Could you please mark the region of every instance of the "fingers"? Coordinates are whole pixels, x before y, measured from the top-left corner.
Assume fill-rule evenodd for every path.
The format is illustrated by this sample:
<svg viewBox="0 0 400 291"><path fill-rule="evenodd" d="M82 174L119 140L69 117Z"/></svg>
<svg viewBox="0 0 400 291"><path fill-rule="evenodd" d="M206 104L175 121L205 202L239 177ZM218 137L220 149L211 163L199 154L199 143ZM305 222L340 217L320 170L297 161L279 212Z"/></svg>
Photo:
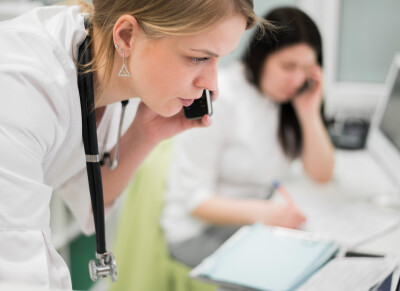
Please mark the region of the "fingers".
<svg viewBox="0 0 400 291"><path fill-rule="evenodd" d="M314 86L322 86L322 69L318 66L313 66L312 69L311 67L307 73L310 79L315 83Z"/></svg>
<svg viewBox="0 0 400 291"><path fill-rule="evenodd" d="M308 74L320 74L318 75L322 76L322 68L318 65L314 65L310 67L307 71Z"/></svg>
<svg viewBox="0 0 400 291"><path fill-rule="evenodd" d="M310 80L310 87L306 90L305 90L300 94L297 96L302 97L318 98L322 97L322 71L320 67L316 65L307 70L306 75L308 80ZM294 100L296 103L296 98Z"/></svg>
<svg viewBox="0 0 400 291"><path fill-rule="evenodd" d="M207 127L211 125L212 123L212 118L208 115L204 115L201 119L193 120L187 120L183 115L183 123L187 124L185 127L185 129L193 128L198 127Z"/></svg>
<svg viewBox="0 0 400 291"><path fill-rule="evenodd" d="M201 120L202 126L208 127L209 126L212 124L212 118L208 115L204 115L206 116L203 116Z"/></svg>
<svg viewBox="0 0 400 291"><path fill-rule="evenodd" d="M287 227L292 228L297 228L303 223L306 221L306 217L296 208L290 207L291 208L287 213Z"/></svg>
<svg viewBox="0 0 400 291"><path fill-rule="evenodd" d="M306 218L300 211L296 209L296 211L294 213L294 221L296 225L297 228L298 226L306 221Z"/></svg>
<svg viewBox="0 0 400 291"><path fill-rule="evenodd" d="M299 209L300 208L295 207L291 207L292 211L293 214L299 217L305 218L305 217Z"/></svg>
<svg viewBox="0 0 400 291"><path fill-rule="evenodd" d="M210 116L206 115L204 116L200 119L191 120L186 118L183 111L182 109L179 113L174 116L170 117L166 121L172 126L176 126L181 128L177 128L178 131L182 131L198 127L207 127L211 125L212 123L212 119Z"/></svg>

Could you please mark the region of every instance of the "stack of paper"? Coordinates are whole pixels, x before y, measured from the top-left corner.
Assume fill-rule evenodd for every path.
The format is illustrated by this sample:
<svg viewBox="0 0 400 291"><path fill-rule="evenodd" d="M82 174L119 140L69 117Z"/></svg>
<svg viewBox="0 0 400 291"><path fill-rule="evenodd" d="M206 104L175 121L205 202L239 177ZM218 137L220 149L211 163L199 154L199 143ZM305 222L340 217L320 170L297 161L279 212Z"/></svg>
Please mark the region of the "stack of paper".
<svg viewBox="0 0 400 291"><path fill-rule="evenodd" d="M243 227L212 255L205 260L191 272L191 276L206 280L224 286L238 285L258 290L295 290L333 256L338 251L338 245L332 241L325 240L305 232L265 226L261 224Z"/></svg>

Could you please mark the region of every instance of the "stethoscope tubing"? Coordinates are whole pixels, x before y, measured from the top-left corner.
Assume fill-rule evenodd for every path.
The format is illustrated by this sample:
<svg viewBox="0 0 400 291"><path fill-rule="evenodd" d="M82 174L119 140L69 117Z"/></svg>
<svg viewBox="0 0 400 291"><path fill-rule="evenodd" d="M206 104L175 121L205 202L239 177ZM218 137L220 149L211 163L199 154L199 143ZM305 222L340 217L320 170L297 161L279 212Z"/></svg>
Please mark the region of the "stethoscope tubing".
<svg viewBox="0 0 400 291"><path fill-rule="evenodd" d="M86 156L87 155L98 157L99 153L98 148L96 123L95 114L95 108L93 86L93 77L91 72L84 73L84 71L90 69L78 65L78 84L81 104L82 124L82 134ZM104 205L102 182L100 162L97 158L96 161L86 162L88 179L96 234L96 250L98 254L102 254L106 253ZM89 34L79 48L79 53L80 59L78 60L81 65L87 65L91 60L91 55L90 38Z"/></svg>

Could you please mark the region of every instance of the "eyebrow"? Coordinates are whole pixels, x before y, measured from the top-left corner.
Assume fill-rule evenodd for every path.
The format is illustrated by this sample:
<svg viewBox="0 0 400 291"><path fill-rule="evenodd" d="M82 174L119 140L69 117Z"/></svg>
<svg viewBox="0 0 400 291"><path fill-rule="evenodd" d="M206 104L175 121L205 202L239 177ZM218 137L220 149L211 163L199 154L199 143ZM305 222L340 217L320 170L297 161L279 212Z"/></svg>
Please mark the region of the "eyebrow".
<svg viewBox="0 0 400 291"><path fill-rule="evenodd" d="M191 49L192 51L201 52L206 54L210 56L216 57L220 57L218 55L206 49Z"/></svg>

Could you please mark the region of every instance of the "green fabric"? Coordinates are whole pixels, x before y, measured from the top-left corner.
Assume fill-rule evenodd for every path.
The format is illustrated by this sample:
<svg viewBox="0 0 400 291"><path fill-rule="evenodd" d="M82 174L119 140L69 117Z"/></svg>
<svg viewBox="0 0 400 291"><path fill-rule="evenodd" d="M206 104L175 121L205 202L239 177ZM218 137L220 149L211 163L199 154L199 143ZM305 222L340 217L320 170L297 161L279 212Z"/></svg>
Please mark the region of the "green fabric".
<svg viewBox="0 0 400 291"><path fill-rule="evenodd" d="M89 290L93 283L90 278L88 264L90 260L94 258L96 250L95 235L92 235L88 237L84 235L80 235L70 243L70 269L72 285L73 290Z"/></svg>
<svg viewBox="0 0 400 291"><path fill-rule="evenodd" d="M160 217L163 205L163 195L165 188L165 177L171 156L172 142L169 140L159 144L147 158L137 173L133 182L129 187L124 207L118 227L116 241L114 249L118 268L118 278L116 283L112 284L111 290L116 291L127 290L136 291L215 291L217 287L188 278L189 268L182 264L170 258L162 230L159 225Z"/></svg>

